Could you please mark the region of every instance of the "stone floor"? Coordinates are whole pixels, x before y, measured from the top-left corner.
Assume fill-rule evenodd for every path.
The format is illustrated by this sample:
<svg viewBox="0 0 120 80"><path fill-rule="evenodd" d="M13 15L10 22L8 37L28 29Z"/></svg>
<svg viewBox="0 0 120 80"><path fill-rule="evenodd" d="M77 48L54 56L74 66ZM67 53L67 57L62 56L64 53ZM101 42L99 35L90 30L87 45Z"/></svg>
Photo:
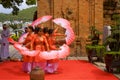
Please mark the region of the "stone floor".
<svg viewBox="0 0 120 80"><path fill-rule="evenodd" d="M20 62L21 56L17 50L11 45L10 46L10 55L11 59L15 60L19 60ZM104 62L94 62L93 64L100 69L104 71L106 71ZM86 57L68 57L64 59L69 60L84 60L88 61L88 58ZM120 73L111 73L113 74L120 79Z"/></svg>

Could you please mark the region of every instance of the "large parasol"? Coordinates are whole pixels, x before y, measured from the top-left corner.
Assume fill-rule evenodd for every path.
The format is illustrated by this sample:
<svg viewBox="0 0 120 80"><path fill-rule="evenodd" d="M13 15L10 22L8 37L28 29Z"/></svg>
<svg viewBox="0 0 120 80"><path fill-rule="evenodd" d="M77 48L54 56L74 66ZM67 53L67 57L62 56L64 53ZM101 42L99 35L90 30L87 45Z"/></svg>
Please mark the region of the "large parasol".
<svg viewBox="0 0 120 80"><path fill-rule="evenodd" d="M53 17L49 15L45 16L39 18L32 22L31 26L36 26L41 23L45 22L51 19Z"/></svg>
<svg viewBox="0 0 120 80"><path fill-rule="evenodd" d="M75 37L75 35L71 27L70 26L70 22L68 20L61 18L57 18L52 21L57 24L58 25L59 25L64 28L66 29L65 35L66 34L67 35L66 40L67 45L69 45L74 41Z"/></svg>

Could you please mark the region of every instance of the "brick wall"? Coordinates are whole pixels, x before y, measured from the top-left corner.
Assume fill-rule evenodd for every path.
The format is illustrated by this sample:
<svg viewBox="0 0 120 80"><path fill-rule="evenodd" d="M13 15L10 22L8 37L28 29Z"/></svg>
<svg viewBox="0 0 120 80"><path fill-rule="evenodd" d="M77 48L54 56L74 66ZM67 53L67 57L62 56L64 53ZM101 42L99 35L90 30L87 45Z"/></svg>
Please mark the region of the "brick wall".
<svg viewBox="0 0 120 80"><path fill-rule="evenodd" d="M73 29L76 35L76 40L79 39L79 43L81 44L77 44L76 42L73 43L74 47L71 52L74 54L76 54L77 52L77 54L82 56L86 55L85 44L86 46L86 40L90 32L89 31L89 27L93 25L94 26L96 26L101 32L103 29L103 0L38 0L38 17L40 17L46 15L52 15L54 19L55 18L61 17L65 18L70 21L71 25L71 26ZM46 25L49 26L54 27L58 25L56 25L49 21L49 22L44 23L45 27Z"/></svg>

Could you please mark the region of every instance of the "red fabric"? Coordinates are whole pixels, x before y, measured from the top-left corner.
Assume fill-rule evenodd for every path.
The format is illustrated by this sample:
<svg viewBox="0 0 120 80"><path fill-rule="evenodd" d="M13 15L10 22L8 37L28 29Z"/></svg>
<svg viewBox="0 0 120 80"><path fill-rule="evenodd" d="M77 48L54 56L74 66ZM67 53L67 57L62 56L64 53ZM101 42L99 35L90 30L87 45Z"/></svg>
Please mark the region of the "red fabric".
<svg viewBox="0 0 120 80"><path fill-rule="evenodd" d="M113 75L111 73L105 72L97 68L97 67L90 63L86 61L76 60L60 60L59 63L58 72L55 74L46 74L45 76L45 80L120 80L118 79ZM0 63L0 80L30 80L29 77L29 75L28 74L23 72L22 69L22 62L3 62L5 63Z"/></svg>

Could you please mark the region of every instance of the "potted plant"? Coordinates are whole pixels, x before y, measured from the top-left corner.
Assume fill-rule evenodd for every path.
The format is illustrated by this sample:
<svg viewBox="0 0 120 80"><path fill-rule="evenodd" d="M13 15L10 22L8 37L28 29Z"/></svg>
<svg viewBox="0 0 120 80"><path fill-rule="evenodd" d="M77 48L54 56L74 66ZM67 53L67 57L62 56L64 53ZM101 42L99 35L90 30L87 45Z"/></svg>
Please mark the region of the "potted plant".
<svg viewBox="0 0 120 80"><path fill-rule="evenodd" d="M118 25L116 26L111 26L111 35L107 37L104 44L105 46L109 45L110 51L106 51L105 54L105 58L106 70L109 72L113 72L114 67L115 68L119 68L118 67L120 68L120 26Z"/></svg>
<svg viewBox="0 0 120 80"><path fill-rule="evenodd" d="M18 41L19 38L23 32L22 28L22 24L9 24L9 25L13 32L13 35L12 33L10 37L14 39L12 40Z"/></svg>
<svg viewBox="0 0 120 80"><path fill-rule="evenodd" d="M95 26L91 26L90 29L90 35L88 36L88 40L87 41L91 43L86 45L86 50L88 57L89 62L93 62L93 57L97 57L98 62L99 61L102 61L102 55L105 49L105 47L99 44L100 42L100 36L101 32L97 30Z"/></svg>

